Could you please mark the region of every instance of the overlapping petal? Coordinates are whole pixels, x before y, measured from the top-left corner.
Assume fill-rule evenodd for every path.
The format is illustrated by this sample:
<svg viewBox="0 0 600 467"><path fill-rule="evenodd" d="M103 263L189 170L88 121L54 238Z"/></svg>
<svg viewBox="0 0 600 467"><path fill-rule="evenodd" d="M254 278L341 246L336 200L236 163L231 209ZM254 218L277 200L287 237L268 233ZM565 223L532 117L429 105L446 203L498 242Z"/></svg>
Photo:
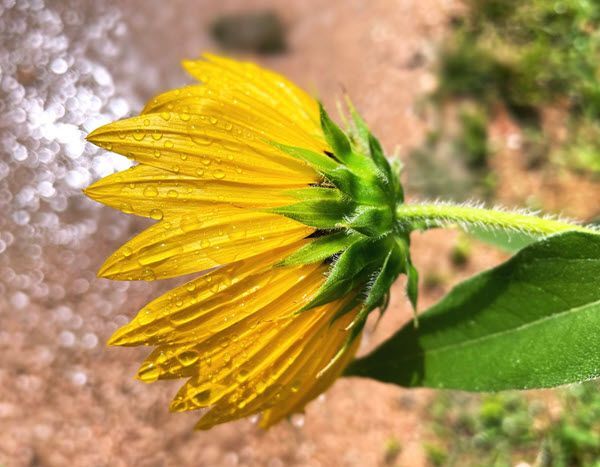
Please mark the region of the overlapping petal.
<svg viewBox="0 0 600 467"><path fill-rule="evenodd" d="M290 182L308 184L318 181L319 177L307 164L286 155L269 143L269 137L256 133L249 122L244 125L235 123L226 117L218 118L211 114L196 114L169 112L149 114L122 120L103 126L88 135L88 140L109 150L126 156L143 164L202 179L213 179L244 183L260 180L260 185L279 185Z"/></svg>
<svg viewBox="0 0 600 467"><path fill-rule="evenodd" d="M146 165L138 165L127 170L106 177L91 185L85 190L86 194L95 200L124 212L157 219L174 217L190 211L210 210L215 204L227 204L238 208L259 209L281 206L295 202L296 198L286 193L303 186L290 180L287 184L256 187L256 180L249 180L243 183L212 179L200 180L196 177L174 173Z"/></svg>
<svg viewBox="0 0 600 467"><path fill-rule="evenodd" d="M298 222L273 214L247 210L225 205L215 205L209 209L198 211L191 210L163 220L152 226L126 243L108 258L99 271L99 276L122 280L151 280L168 278L206 270L254 256L297 241L311 234L315 230Z"/></svg>
<svg viewBox="0 0 600 467"><path fill-rule="evenodd" d="M198 424L198 428L209 428L215 424L264 411L264 425L268 426L294 411L301 411L306 403L315 397L334 381L355 351L354 345L335 366L320 374L347 339L347 326L356 314L350 313L331 324L332 317L343 304L343 299L306 313L297 314L299 307L304 306L324 281L325 266L315 265L274 268L270 263L273 258L282 258L294 248L286 247L235 265L226 271L214 271L179 288L154 301L141 311L133 322L115 333L110 343L124 345L150 344L158 346L139 369L139 378L145 381L186 377L190 378L174 398L172 409L178 411L211 407ZM235 282L228 282L230 274Z"/></svg>
<svg viewBox="0 0 600 467"><path fill-rule="evenodd" d="M123 211L159 221L121 247L101 266L100 276L124 280L152 280L204 272L200 276L152 301L127 325L118 330L111 339L111 345L151 345L156 347L137 371L140 379L147 382L165 379L188 378L170 406L173 411L204 409L204 415L196 427L201 429L262 412L262 425L266 427L299 410L334 382L356 351L358 339L349 346L350 326L359 311L349 296L304 311L324 284L329 265L322 262L283 265L279 262L307 244L316 229L274 212L273 208L295 204L299 193L324 181L320 167L330 164L331 149L321 127L319 106L316 101L281 75L247 64L206 54L205 60L186 62L184 67L202 83L163 93L147 104L141 115L101 127L88 136L89 141L137 161L139 165L94 183L85 191L91 198ZM296 157L290 147L302 148L311 155L310 161Z"/></svg>

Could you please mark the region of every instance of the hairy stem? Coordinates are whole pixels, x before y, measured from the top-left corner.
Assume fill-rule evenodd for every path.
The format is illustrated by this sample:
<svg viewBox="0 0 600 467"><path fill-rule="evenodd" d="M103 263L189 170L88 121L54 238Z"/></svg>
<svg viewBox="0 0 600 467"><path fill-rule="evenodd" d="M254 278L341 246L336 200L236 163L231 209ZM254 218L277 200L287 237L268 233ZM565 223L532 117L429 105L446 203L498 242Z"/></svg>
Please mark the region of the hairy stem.
<svg viewBox="0 0 600 467"><path fill-rule="evenodd" d="M457 224L468 230L469 226L488 228L492 230L518 231L543 236L566 231L579 231L593 233L600 233L596 230L579 225L570 221L545 217L540 217L533 214L490 209L479 207L441 203L435 204L403 204L397 206L396 211L398 222L409 226L437 227Z"/></svg>

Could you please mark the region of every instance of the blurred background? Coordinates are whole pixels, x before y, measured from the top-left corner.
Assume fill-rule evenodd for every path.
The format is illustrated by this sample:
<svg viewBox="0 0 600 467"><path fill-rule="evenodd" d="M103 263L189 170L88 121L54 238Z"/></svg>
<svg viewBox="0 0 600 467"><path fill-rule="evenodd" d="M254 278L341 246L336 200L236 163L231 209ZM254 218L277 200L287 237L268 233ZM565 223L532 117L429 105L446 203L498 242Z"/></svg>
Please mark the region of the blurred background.
<svg viewBox="0 0 600 467"><path fill-rule="evenodd" d="M483 199L491 203L540 209L593 222L600 214L600 4L595 0L287 0L170 0L0 0L0 466L409 466L478 465L598 466L600 457L600 395L596 382L553 390L487 395L402 389L364 380L342 380L300 414L264 433L248 419L203 432L192 432L196 414L168 414L168 404L180 383L143 384L132 378L146 350L105 348L106 338L148 301L174 284L111 282L94 276L107 254L145 226L146 222L102 207L83 197L80 190L96 179L130 166L129 160L86 144L84 134L106 122L136 114L152 95L190 82L178 64L207 50L248 58L285 74L333 108L345 89L388 150L402 159L406 169L403 176L411 199ZM508 255L455 232L432 232L414 235L414 259L421 273L421 309L437 301L456 282L505 259ZM399 282L390 309L379 325L369 324L361 352L369 351L412 316Z"/></svg>

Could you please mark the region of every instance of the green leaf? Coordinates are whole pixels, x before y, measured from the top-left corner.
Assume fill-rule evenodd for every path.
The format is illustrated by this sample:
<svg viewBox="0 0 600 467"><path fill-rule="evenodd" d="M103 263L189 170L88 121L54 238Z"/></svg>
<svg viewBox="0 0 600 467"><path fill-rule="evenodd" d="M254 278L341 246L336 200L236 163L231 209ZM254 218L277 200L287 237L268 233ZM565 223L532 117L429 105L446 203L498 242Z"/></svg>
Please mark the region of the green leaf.
<svg viewBox="0 0 600 467"><path fill-rule="evenodd" d="M278 265L283 266L288 266L314 263L322 261L348 248L351 244L360 239L363 235L355 234L350 234L346 231L342 231L312 240L311 242L298 250L280 262Z"/></svg>
<svg viewBox="0 0 600 467"><path fill-rule="evenodd" d="M525 248L507 262L459 284L442 300L420 316L419 328L408 324L369 355L354 362L347 370L346 375L364 376L404 386L420 386L478 391L490 391L549 387L596 378L600 373L600 235L578 232L569 232L547 238Z"/></svg>
<svg viewBox="0 0 600 467"><path fill-rule="evenodd" d="M543 238L544 235L518 231L510 231L498 229L493 229L489 227L479 227L474 225L464 229L467 233L478 240L496 247L504 251L515 253L525 247Z"/></svg>

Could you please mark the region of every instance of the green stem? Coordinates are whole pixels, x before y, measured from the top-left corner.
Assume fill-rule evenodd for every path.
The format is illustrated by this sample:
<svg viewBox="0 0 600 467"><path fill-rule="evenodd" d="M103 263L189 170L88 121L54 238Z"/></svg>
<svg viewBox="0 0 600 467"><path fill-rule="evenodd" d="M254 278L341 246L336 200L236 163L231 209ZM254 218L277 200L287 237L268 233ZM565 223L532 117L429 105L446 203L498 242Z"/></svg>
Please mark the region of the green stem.
<svg viewBox="0 0 600 467"><path fill-rule="evenodd" d="M510 231L519 231L543 236L566 231L578 231L592 233L597 233L599 231L566 221L517 212L503 211L469 206L440 203L438 204L406 204L398 205L396 209L397 218L399 223L417 227L437 227L457 224L467 229L471 226L486 227L492 229Z"/></svg>

